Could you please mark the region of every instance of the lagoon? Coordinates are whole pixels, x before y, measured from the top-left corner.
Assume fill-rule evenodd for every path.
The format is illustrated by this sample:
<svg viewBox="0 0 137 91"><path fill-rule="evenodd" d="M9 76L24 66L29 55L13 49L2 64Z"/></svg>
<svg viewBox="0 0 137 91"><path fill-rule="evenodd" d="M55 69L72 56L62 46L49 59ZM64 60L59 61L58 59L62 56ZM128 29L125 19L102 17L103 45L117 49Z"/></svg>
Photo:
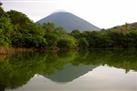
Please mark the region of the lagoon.
<svg viewBox="0 0 137 91"><path fill-rule="evenodd" d="M137 51L134 49L107 49L101 50L103 49L95 49L95 50L76 52L78 51L58 52L31 52L14 54L12 55L0 56L0 91L136 91L137 89Z"/></svg>

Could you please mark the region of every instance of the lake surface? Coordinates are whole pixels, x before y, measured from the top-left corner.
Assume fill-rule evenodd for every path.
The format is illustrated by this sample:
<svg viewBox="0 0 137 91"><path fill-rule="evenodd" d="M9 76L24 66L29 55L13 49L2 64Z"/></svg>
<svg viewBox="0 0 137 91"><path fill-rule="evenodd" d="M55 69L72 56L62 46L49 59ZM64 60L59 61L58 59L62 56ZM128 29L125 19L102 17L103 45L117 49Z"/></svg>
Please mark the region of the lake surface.
<svg viewBox="0 0 137 91"><path fill-rule="evenodd" d="M119 50L120 49L112 50L101 50L97 49L95 50L79 52L75 51L63 52L53 53L55 52L42 52L26 53L10 55L5 56L3 55L0 56L0 91L137 91L137 50L133 49Z"/></svg>

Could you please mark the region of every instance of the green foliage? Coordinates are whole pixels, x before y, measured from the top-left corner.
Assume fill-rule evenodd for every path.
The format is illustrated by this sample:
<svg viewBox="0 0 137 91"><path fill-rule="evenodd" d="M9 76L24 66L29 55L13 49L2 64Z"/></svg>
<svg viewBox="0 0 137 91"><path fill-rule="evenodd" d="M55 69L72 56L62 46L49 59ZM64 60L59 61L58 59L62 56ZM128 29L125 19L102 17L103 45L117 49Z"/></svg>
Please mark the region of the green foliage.
<svg viewBox="0 0 137 91"><path fill-rule="evenodd" d="M127 24L120 26L109 29L103 29L100 31L86 31L82 33L81 33L76 30L71 33L71 35L75 37L78 41L81 48L84 48L86 45L86 48L137 48L137 23L129 24L125 23ZM82 44L83 43L85 44Z"/></svg>
<svg viewBox="0 0 137 91"><path fill-rule="evenodd" d="M7 13L9 17L11 20L12 24L14 24L14 26L15 30L20 31L25 29L29 29L31 24L32 24L32 21L24 14L20 12L14 11L16 10L10 10L12 11L8 11Z"/></svg>
<svg viewBox="0 0 137 91"><path fill-rule="evenodd" d="M13 30L13 26L9 18L5 17L1 17L3 18L0 18L0 25L1 33L5 34L3 35L9 37L10 37L10 35ZM2 32L2 30L3 30L3 31Z"/></svg>
<svg viewBox="0 0 137 91"><path fill-rule="evenodd" d="M71 33L71 35L78 39L79 38L81 37L81 34L79 30L73 30Z"/></svg>
<svg viewBox="0 0 137 91"><path fill-rule="evenodd" d="M44 25L37 24L32 21L24 14L20 12L13 10L6 12L0 7L0 46L23 47L31 48L29 47L38 48L61 48L59 49L68 48L68 49L75 48L83 49L92 48L137 48L137 23L127 24L121 26L117 26L113 28L109 29L103 29L100 31L86 31L81 33L79 30L75 30L70 33L66 33L64 29L61 27L57 27L52 23L51 22L43 24Z"/></svg>
<svg viewBox="0 0 137 91"><path fill-rule="evenodd" d="M44 24L42 25L43 29L45 32L44 38L48 39L47 40L48 45L46 46L49 48L57 48L55 47L62 48L75 48L77 44L76 42L77 42L75 38L74 37L69 35L70 34L65 33L64 29L61 27L54 27L56 26L52 23L46 23L48 24Z"/></svg>
<svg viewBox="0 0 137 91"><path fill-rule="evenodd" d="M46 38L48 43L47 47L50 48L56 47L57 43L58 39L59 41L59 36L55 33L46 33L44 37Z"/></svg>
<svg viewBox="0 0 137 91"><path fill-rule="evenodd" d="M78 43L79 41L79 47L83 49L90 47L89 46L89 42L85 39L87 38L82 37L81 39L80 37Z"/></svg>
<svg viewBox="0 0 137 91"><path fill-rule="evenodd" d="M6 16L6 14L2 7L0 5L0 18Z"/></svg>
<svg viewBox="0 0 137 91"><path fill-rule="evenodd" d="M44 39L40 38L44 35L44 32L43 32L41 27L35 24L24 14L23 13L12 10L8 12L7 13L8 16L11 20L12 25L13 23L13 27L14 31L9 35L12 37L10 37L12 44L13 47L42 47L39 45L42 45L42 46L45 45ZM32 35L35 36L37 37L35 38L33 38ZM40 44L38 41L41 39ZM43 45L41 43L43 40Z"/></svg>
<svg viewBox="0 0 137 91"><path fill-rule="evenodd" d="M30 43L29 47L33 47L33 46L37 48L45 48L47 45L47 40L41 36L33 36L31 40L30 38L30 41L27 42Z"/></svg>
<svg viewBox="0 0 137 91"><path fill-rule="evenodd" d="M45 32L53 32L55 29L55 25L53 23L49 22L48 23L44 23L42 26Z"/></svg>
<svg viewBox="0 0 137 91"><path fill-rule="evenodd" d="M4 47L2 46L9 47L10 45L10 40L6 37L2 35L0 37L0 47Z"/></svg>
<svg viewBox="0 0 137 91"><path fill-rule="evenodd" d="M4 16L5 17L1 17L0 20L0 46L3 47L3 46L8 47L11 45L11 41L10 38L13 30L13 26L10 21L10 19Z"/></svg>
<svg viewBox="0 0 137 91"><path fill-rule="evenodd" d="M59 41L58 40L57 47L62 48L68 48L69 49L78 47L77 46L77 40L73 37L69 35L67 35L63 36Z"/></svg>

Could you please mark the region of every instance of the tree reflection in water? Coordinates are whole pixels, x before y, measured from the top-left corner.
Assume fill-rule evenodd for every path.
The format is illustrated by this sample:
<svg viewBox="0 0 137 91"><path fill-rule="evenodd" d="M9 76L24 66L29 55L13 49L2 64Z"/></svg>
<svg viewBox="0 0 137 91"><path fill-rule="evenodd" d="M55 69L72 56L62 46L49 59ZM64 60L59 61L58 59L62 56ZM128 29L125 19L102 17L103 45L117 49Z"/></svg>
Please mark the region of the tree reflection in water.
<svg viewBox="0 0 137 91"><path fill-rule="evenodd" d="M6 89L14 89L21 86L25 84L36 74L38 74L42 75L47 78L57 82L68 82L73 80L83 75L97 67L101 65L105 65L106 64L113 67L125 69L127 73L130 69L131 70L137 71L137 54L136 50L132 49L106 49L102 50L98 49L94 49L96 50L78 52L77 51L61 52L56 53L50 52L43 52L37 53L39 52L30 53L16 54L4 57L1 56L0 59L0 91L4 91ZM67 76L66 74L67 72Z"/></svg>

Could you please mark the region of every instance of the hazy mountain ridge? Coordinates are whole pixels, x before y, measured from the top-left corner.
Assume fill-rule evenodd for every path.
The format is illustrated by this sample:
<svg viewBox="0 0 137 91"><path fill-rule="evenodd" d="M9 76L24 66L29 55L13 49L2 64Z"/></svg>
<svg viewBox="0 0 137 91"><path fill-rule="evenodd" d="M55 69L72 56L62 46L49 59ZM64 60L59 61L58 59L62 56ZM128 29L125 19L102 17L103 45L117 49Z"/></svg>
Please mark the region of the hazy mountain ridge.
<svg viewBox="0 0 137 91"><path fill-rule="evenodd" d="M85 20L84 20L81 18L77 16L72 14L73 13L63 12L57 12L53 13L46 17L36 22L41 24L45 23L50 22L53 22L56 26L60 26L64 28L67 32L71 32L72 30L79 29L81 31L88 31L99 30L99 28L90 23Z"/></svg>
<svg viewBox="0 0 137 91"><path fill-rule="evenodd" d="M126 23L122 25L118 25L108 29L119 29L125 27L123 26L127 26L127 28L129 28L133 30L136 30L137 28L137 22L133 22L135 23Z"/></svg>

